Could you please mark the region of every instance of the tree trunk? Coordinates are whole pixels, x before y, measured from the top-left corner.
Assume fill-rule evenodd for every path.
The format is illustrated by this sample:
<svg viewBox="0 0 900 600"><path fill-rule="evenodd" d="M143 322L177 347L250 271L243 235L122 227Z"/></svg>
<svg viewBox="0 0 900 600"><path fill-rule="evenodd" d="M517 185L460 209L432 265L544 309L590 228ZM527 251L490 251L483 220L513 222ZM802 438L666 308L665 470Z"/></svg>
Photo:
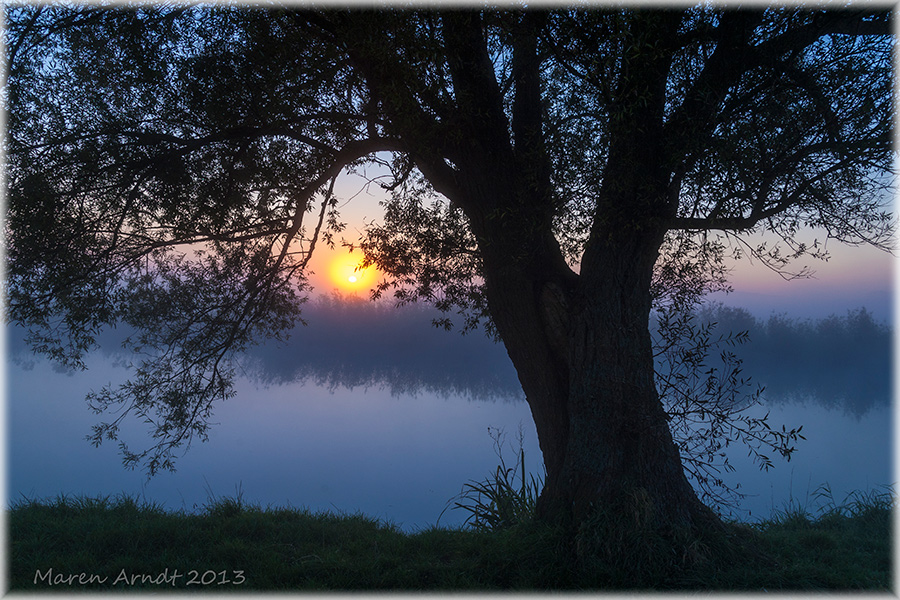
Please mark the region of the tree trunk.
<svg viewBox="0 0 900 600"><path fill-rule="evenodd" d="M480 244L490 311L527 396L536 427L547 475L538 506L539 519L564 524L583 557L630 557L625 569L642 569L662 556L683 556L700 532L721 527L718 518L700 502L686 478L656 387L649 324L651 305L650 282L664 233L663 227L634 228L628 210L611 211L602 231L592 232L592 246L585 252L579 276L566 266L550 229L527 211L529 187L515 184L515 173L496 169L480 174L473 168L468 179L470 204L483 206L516 192L521 198L502 202L521 208L485 218L471 219ZM621 187L609 192L618 196L619 205L641 207L635 196L622 198ZM641 557L622 552L630 544Z"/></svg>
<svg viewBox="0 0 900 600"><path fill-rule="evenodd" d="M651 306L650 279L662 236L640 236L633 233L607 244L601 256L603 264L594 266L602 275L597 282L584 281L571 315L569 330L569 395L567 401L570 425L565 464L560 478L564 483L560 492L571 505L575 521L579 522L605 507L619 506L628 509L633 520L651 519L659 528L690 528L709 516L685 477L678 450L671 436L666 415L655 387L654 365L648 321Z"/></svg>
<svg viewBox="0 0 900 600"><path fill-rule="evenodd" d="M619 247L605 254L604 285L588 286L581 282L568 291L552 281L543 281L541 294L533 290L539 284L531 278L499 284L503 289L489 292L492 310L531 407L547 469L547 484L540 502L541 517L583 520L596 509L635 494L647 497L659 522L690 525L702 509L683 472L680 457L668 427L668 419L656 390L649 328L650 280L656 248L639 251L631 247ZM487 275L486 280L506 279Z"/></svg>
<svg viewBox="0 0 900 600"><path fill-rule="evenodd" d="M491 267L490 251L485 258L489 300L493 314L530 405L544 456L547 478L538 505L539 519L564 525L576 542L578 556L585 561L617 565L615 572L621 576L647 571L649 565L675 556L680 558L667 568L680 568L696 547L697 536L722 526L716 515L701 503L686 478L656 387L649 329L650 279L662 235L609 237L598 264L592 265L597 281L581 276L571 283L549 275L541 282L537 271L518 272L508 263L496 273Z"/></svg>
<svg viewBox="0 0 900 600"><path fill-rule="evenodd" d="M501 95L476 17L462 12L443 19L458 111L454 124L465 145L452 153L455 172L419 151L416 164L434 186L465 212L479 246L490 313L515 367L532 412L548 476L538 506L539 519L564 523L577 541L580 556L617 557L625 545L637 546L647 560L633 560L628 566L639 570L657 548L647 540L667 540L666 557L675 538L689 539L718 519L701 504L687 481L656 389L649 326L651 277L669 215L669 172L661 158L664 154L662 130L670 52L658 41L674 37L681 17L675 12L647 16L634 26L635 46L624 63L616 110L610 121L611 142L589 242L577 276L566 264L552 230L556 199L542 137L543 131L536 21L523 20L516 34L513 70L516 82L511 141Z"/></svg>

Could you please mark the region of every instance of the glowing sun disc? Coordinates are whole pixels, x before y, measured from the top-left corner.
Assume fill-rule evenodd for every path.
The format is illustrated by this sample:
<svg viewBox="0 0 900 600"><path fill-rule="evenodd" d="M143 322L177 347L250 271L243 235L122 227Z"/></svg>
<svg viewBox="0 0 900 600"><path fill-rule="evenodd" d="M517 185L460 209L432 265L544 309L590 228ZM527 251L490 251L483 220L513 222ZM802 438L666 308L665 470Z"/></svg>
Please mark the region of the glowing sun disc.
<svg viewBox="0 0 900 600"><path fill-rule="evenodd" d="M360 252L349 253L345 251L337 253L329 262L329 278L334 286L344 291L362 291L374 285L379 274L376 267L360 268L363 258Z"/></svg>

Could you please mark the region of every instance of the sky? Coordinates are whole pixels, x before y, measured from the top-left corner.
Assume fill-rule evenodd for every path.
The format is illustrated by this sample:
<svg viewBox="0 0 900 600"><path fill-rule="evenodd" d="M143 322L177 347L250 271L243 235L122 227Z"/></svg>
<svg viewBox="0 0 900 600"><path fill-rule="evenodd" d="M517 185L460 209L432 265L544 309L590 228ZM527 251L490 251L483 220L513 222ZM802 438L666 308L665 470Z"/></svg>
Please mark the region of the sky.
<svg viewBox="0 0 900 600"><path fill-rule="evenodd" d="M734 291L728 294L716 294L711 297L728 305L746 308L758 316L782 312L797 316L819 318L832 314L844 314L847 310L864 306L881 320L892 321L894 272L897 258L884 251L868 246L853 247L832 242L828 247L832 257L826 262L812 258L798 262L798 266L807 266L813 271L809 277L787 280L763 265L743 258L734 265L730 280Z"/></svg>
<svg viewBox="0 0 900 600"><path fill-rule="evenodd" d="M889 253L870 246L851 246L830 240L826 247L830 256L827 261L811 258L799 259L789 267L797 272L808 268L809 276L789 280L759 262L747 257L732 263L729 279L733 292L712 294L709 299L731 306L744 308L759 317L782 313L811 318L820 318L833 314L844 315L847 310L865 307L881 321L893 322L893 282L897 259ZM362 253L350 254L348 249L337 247L333 250L319 244L311 263L313 273L310 278L316 294L329 293L336 289L345 294L364 296L381 277L374 268L364 272L355 271ZM367 186L365 179L354 175L344 175L338 181L335 192L338 197L344 199L339 205L347 228L339 237L350 243L357 242L365 223L380 219L382 211L378 203L387 194L374 184ZM809 242L815 236L810 232L805 232Z"/></svg>

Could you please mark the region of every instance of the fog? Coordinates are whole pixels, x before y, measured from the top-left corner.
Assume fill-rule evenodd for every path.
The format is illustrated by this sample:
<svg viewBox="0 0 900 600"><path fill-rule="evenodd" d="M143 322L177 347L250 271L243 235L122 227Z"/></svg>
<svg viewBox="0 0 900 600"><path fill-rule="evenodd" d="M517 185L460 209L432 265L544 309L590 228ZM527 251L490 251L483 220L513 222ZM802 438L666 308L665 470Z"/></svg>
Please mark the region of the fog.
<svg viewBox="0 0 900 600"><path fill-rule="evenodd" d="M256 347L247 354L246 373L264 383L310 381L329 387L341 386L351 389L359 387L383 386L395 393L422 392L461 395L475 399L522 397L522 393L513 367L503 346L479 331L463 334L436 328L431 321L441 315L436 311L415 305L397 308L385 303L375 303L359 300L342 301L327 298L314 301L304 315L308 325L296 328L287 344L271 343Z"/></svg>
<svg viewBox="0 0 900 600"><path fill-rule="evenodd" d="M471 399L524 398L514 369L503 347L478 330L465 335L432 327L431 320L439 315L435 311L415 305L397 309L389 305L360 302L348 304L327 300L314 303L307 312L308 325L298 328L286 344L269 343L255 348L247 356L246 373L264 384L308 381L327 386L360 387L383 386L395 393L421 392L462 395ZM715 336L748 331L749 341L728 349L742 360L743 375L764 388L766 402L809 400L859 415L876 406L888 406L891 396L891 329L863 308L818 319L794 317L781 313L760 319L743 309L711 304L697 315L699 321L716 323Z"/></svg>
<svg viewBox="0 0 900 600"><path fill-rule="evenodd" d="M718 305L706 309L700 316L702 320L717 323L717 334L725 335L747 330L750 340L731 350L743 361L743 372L765 388L765 396L768 402L777 402L810 400L827 407L842 407L846 412L859 416L876 406L889 406L891 395L892 333L888 325L878 321L864 308L850 310L843 314L817 319L791 317L785 314L773 314L765 319L754 318L748 311Z"/></svg>
<svg viewBox="0 0 900 600"><path fill-rule="evenodd" d="M428 393L463 396L471 400L503 399L520 400L524 398L514 369L503 347L479 330L465 334L434 327L431 320L444 315L419 304L396 308L388 303L326 297L310 302L302 315L307 324L297 324L286 342L268 341L252 348L240 358L240 374L261 386L306 382L329 388L384 388L393 394ZM760 319L744 309L712 303L698 313L697 321L716 323L715 336L748 331L750 341L727 349L743 361L743 375L764 388L766 402L811 400L829 407L839 407L857 416L876 406L888 406L891 398L891 328L862 307L819 319L795 317L782 313ZM35 360L23 341L23 331L12 327L8 340L9 360L26 369ZM130 332L120 329L105 331L98 339L102 352L115 361L122 359L120 342Z"/></svg>
<svg viewBox="0 0 900 600"><path fill-rule="evenodd" d="M240 487L249 502L364 513L403 524L408 531L434 522L465 481L489 475L498 463L487 428L500 428L512 435L523 426L530 470L541 470L535 431L514 370L502 346L478 331L463 335L432 327L433 310L415 306L400 308L366 302L338 303L332 299L311 302L304 315L309 325L296 327L288 343L267 342L244 355L236 384L236 397L216 406L208 443L196 444L177 461L178 473L161 473L148 482L140 471L124 471L114 443L94 449L83 438L103 415L94 415L82 400L87 392L128 377L119 343L129 332L115 329L99 337L103 349L88 356L89 372L68 373L31 354L22 341L22 330L8 329L8 501L25 497L48 497L59 493L88 495L134 493L176 509L200 506L210 493L227 496ZM824 482L832 483L836 495L890 482L890 330L861 309L825 319L809 320L781 315L761 320L744 311L713 306L697 318L715 320L721 333L748 329L751 341L731 350L744 357L744 375L767 387L757 412L771 412L771 425L804 426L805 436L793 460L765 473L745 457L746 448L732 446L735 471L724 478L747 494L738 517L762 515ZM123 436L131 446L144 447L151 442L140 421L123 426ZM457 525L463 516L447 512L440 523Z"/></svg>

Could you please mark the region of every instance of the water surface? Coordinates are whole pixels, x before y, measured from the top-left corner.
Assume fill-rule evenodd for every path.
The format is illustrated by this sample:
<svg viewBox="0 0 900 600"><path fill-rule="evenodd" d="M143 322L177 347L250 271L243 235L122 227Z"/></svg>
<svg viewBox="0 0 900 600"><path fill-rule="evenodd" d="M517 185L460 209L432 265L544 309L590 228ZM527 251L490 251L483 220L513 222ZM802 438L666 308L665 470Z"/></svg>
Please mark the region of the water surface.
<svg viewBox="0 0 900 600"><path fill-rule="evenodd" d="M468 480L481 480L495 470L498 460L489 430L506 431L507 463L513 462L517 434L521 429L529 470L540 474L540 453L531 416L503 348L479 334L464 336L436 331L428 327L429 316L333 305L321 310L288 346L262 346L249 355L234 398L215 406L208 443L195 443L176 463L177 473L162 472L148 482L143 472L124 470L114 441L95 449L84 438L103 416L94 415L83 401L87 392L128 378L116 355L97 352L88 357L88 371L72 373L56 370L45 360L31 358L13 335L7 369L7 499L53 497L59 494L96 496L126 493L173 509L198 510L214 498L240 495L244 501L265 506L288 506L347 513L362 512L412 531L435 524L459 525L466 515L459 511L443 511ZM775 468L762 472L739 443L727 449L735 472L722 474L725 482L746 495L736 507L720 507L724 514L750 521L765 517L789 503L814 505L817 488L827 483L838 504L853 490L867 491L893 482L889 360L891 336L865 316L803 324L773 320L766 329L741 312L730 315L734 328L757 327L756 341L748 346L746 368L760 382L772 381L763 405L751 409L757 417L769 412L772 427L802 427L805 437L790 462L774 456ZM121 436L134 449L145 448L150 439L140 423L128 422Z"/></svg>

